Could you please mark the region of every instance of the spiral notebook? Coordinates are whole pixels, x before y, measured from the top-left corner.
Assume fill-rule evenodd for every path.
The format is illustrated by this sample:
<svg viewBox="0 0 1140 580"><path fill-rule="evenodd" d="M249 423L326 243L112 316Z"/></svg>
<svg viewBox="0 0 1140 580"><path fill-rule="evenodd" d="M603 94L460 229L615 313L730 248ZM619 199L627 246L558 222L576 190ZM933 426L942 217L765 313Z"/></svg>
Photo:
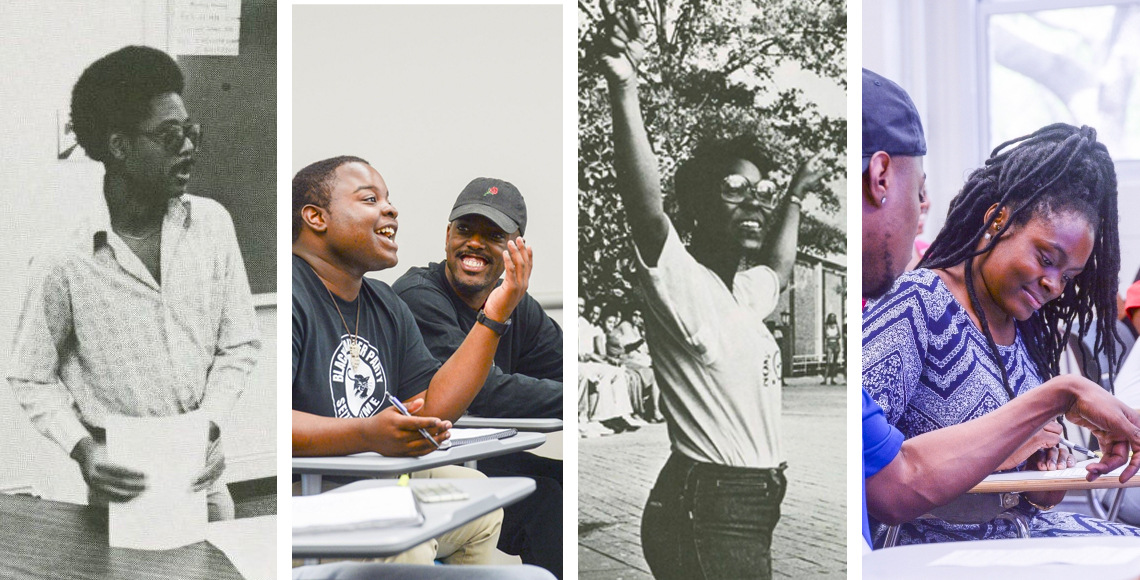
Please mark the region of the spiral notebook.
<svg viewBox="0 0 1140 580"><path fill-rule="evenodd" d="M498 440L512 437L518 433L517 429L513 428L454 428L450 430L451 438L448 440L451 446L457 446L478 443L486 441Z"/></svg>

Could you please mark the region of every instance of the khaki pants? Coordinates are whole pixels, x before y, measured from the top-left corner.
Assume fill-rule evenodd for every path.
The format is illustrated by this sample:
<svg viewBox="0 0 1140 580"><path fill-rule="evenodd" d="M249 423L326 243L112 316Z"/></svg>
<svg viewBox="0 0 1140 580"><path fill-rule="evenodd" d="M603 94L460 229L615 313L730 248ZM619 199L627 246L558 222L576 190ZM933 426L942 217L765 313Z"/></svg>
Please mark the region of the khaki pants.
<svg viewBox="0 0 1140 580"><path fill-rule="evenodd" d="M489 564L497 546L503 517L503 509L497 509L465 525L394 556L374 559L367 561L409 564L431 564L438 559L447 564ZM487 477L478 471L458 466L445 466L410 474L412 478L480 478ZM322 480L322 491L328 491L344 485ZM300 483L293 483L293 495L300 495ZM300 560L293 560L294 567L302 564ZM334 562L338 560L323 559L322 563Z"/></svg>

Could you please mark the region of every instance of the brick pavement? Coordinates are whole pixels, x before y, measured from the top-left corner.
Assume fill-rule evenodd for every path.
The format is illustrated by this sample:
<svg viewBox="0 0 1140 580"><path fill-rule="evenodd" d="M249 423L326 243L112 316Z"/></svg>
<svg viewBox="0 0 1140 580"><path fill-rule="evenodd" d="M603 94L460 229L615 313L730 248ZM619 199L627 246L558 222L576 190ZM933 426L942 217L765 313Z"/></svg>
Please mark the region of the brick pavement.
<svg viewBox="0 0 1140 580"><path fill-rule="evenodd" d="M844 385L827 387L818 384L819 378L793 378L784 389L783 442L788 460L788 491L782 506L782 518L775 531L772 549L775 578L846 578L845 459L846 431ZM668 455L668 440L664 425L650 425L634 433L579 440L579 578L585 580L639 580L652 578L641 552L639 537L640 515L653 481ZM818 466L830 467L822 476L815 472Z"/></svg>

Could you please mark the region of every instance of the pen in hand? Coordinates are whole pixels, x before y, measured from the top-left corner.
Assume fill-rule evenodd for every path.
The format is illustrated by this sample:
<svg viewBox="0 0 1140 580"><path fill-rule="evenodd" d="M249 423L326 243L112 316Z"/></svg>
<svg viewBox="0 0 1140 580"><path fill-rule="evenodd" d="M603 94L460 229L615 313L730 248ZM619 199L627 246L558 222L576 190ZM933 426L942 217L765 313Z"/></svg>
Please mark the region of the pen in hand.
<svg viewBox="0 0 1140 580"><path fill-rule="evenodd" d="M395 407L404 415L410 417L412 416L403 403L399 401L396 397L389 394L388 397ZM436 449L442 449L443 447L423 428L419 428L418 430L422 436L428 440L434 445Z"/></svg>
<svg viewBox="0 0 1140 580"><path fill-rule="evenodd" d="M1082 453L1091 458L1098 458L1101 456L1099 452L1093 452L1082 446L1071 442L1064 438L1060 438L1060 443L1065 446L1071 449Z"/></svg>

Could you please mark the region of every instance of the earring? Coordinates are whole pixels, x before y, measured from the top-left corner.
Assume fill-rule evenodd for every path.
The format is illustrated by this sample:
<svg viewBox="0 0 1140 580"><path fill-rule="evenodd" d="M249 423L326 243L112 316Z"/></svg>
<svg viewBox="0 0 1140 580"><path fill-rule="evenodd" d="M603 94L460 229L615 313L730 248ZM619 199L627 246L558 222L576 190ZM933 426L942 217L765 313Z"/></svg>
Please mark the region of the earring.
<svg viewBox="0 0 1140 580"><path fill-rule="evenodd" d="M887 198L884 195L881 200L881 204L885 204Z"/></svg>
<svg viewBox="0 0 1140 580"><path fill-rule="evenodd" d="M984 239L986 240L990 240L991 238L991 234L988 232L984 234Z"/></svg>

